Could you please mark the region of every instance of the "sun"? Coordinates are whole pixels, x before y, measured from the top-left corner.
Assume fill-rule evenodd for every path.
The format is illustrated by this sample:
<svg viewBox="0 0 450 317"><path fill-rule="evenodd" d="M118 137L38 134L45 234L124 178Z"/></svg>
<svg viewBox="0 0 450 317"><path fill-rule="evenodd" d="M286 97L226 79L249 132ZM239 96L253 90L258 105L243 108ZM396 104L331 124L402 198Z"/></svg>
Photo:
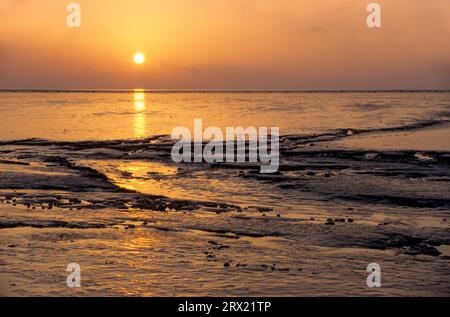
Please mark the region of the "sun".
<svg viewBox="0 0 450 317"><path fill-rule="evenodd" d="M145 56L141 53L136 53L134 56L134 62L137 64L143 64L145 60Z"/></svg>

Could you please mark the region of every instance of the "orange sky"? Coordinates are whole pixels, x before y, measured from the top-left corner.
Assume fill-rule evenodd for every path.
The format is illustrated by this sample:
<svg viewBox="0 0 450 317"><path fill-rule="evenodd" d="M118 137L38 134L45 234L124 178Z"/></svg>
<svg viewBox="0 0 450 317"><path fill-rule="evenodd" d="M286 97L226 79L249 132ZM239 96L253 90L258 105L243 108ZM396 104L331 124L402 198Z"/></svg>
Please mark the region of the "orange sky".
<svg viewBox="0 0 450 317"><path fill-rule="evenodd" d="M0 0L0 88L158 88L189 89L439 89L450 89L450 0L386 0L382 1L350 0L159 0L77 0L82 9L82 25L80 29L69 29L66 25L68 0ZM369 29L366 25L366 4L376 1L382 5L382 29ZM138 50L146 54L146 63L140 66L133 64L132 57Z"/></svg>

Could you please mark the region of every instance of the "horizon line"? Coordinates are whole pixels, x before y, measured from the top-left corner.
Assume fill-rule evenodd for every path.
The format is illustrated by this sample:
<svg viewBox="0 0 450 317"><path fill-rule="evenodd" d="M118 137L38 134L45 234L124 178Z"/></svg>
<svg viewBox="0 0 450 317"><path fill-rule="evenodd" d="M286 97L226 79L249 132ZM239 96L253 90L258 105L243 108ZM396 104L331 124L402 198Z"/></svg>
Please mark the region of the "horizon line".
<svg viewBox="0 0 450 317"><path fill-rule="evenodd" d="M305 93L336 92L336 93L343 92L363 92L367 93L384 92L450 92L450 89L175 89L169 88L165 89L143 88L131 88L93 89L87 88L75 89L71 88L67 89L39 88L0 88L0 92L18 92L41 93L120 93L142 92L151 93Z"/></svg>

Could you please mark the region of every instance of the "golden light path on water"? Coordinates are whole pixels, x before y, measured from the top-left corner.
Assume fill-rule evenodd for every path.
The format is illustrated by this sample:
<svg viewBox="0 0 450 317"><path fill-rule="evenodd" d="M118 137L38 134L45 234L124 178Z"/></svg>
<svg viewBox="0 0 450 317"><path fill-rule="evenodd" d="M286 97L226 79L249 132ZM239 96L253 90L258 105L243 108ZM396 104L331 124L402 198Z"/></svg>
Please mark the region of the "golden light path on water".
<svg viewBox="0 0 450 317"><path fill-rule="evenodd" d="M134 119L134 137L139 138L145 137L147 135L146 122L145 109L146 111L145 91L137 88L134 92L134 112L135 110Z"/></svg>

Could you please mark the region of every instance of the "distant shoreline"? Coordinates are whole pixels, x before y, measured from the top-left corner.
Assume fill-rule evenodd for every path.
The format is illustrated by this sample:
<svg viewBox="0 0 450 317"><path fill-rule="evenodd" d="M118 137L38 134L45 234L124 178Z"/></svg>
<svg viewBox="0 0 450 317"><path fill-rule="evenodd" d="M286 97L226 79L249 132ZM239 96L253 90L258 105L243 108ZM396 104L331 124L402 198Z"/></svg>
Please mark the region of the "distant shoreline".
<svg viewBox="0 0 450 317"><path fill-rule="evenodd" d="M0 93L131 93L135 92L156 93L236 93L450 93L450 90L307 90L285 89L205 89L0 89Z"/></svg>

